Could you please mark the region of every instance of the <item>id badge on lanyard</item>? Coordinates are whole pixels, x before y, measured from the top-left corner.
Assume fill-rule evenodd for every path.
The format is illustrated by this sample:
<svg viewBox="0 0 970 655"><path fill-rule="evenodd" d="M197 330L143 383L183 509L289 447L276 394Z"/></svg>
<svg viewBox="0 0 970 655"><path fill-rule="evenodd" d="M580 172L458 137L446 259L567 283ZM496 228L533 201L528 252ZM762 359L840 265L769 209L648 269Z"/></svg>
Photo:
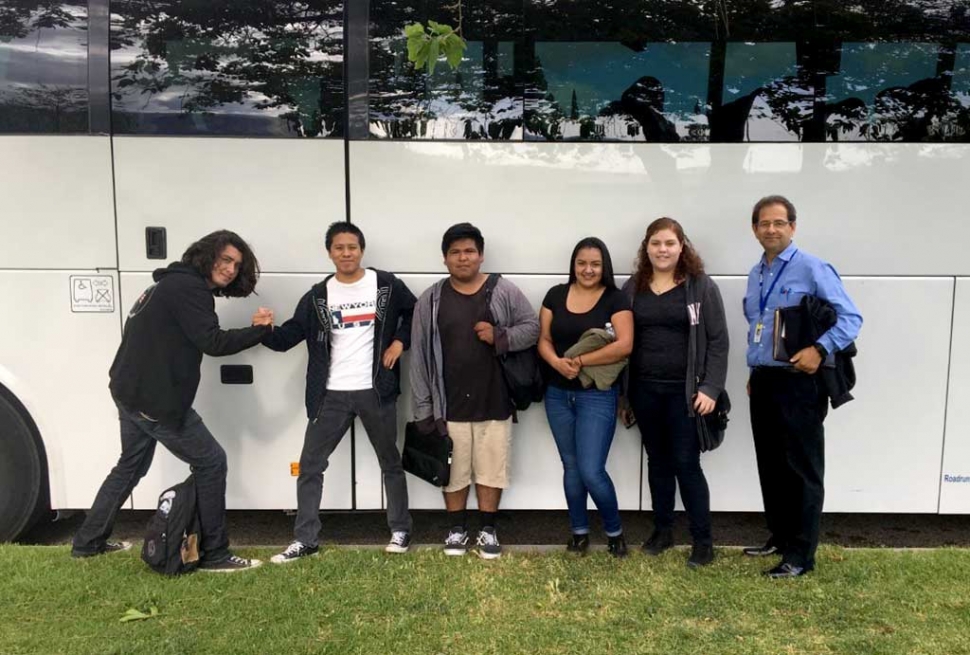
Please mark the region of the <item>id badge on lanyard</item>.
<svg viewBox="0 0 970 655"><path fill-rule="evenodd" d="M790 260L784 261L778 273L773 279L766 293L762 295L761 291L763 287L764 265L763 263L759 277L759 319L755 326L752 342L760 345L764 328L764 316L767 306L769 298L776 284L781 277Z"/></svg>

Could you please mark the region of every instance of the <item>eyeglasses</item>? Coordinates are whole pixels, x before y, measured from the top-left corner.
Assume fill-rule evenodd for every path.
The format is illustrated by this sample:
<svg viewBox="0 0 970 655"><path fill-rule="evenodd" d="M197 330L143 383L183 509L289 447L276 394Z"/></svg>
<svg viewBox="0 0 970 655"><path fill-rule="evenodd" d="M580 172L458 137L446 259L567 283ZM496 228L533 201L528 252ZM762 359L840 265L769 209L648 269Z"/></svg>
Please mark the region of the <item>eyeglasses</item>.
<svg viewBox="0 0 970 655"><path fill-rule="evenodd" d="M766 230L772 227L776 229L781 229L790 224L792 221L782 220L777 220L773 221L763 221L757 223L757 228L761 230Z"/></svg>

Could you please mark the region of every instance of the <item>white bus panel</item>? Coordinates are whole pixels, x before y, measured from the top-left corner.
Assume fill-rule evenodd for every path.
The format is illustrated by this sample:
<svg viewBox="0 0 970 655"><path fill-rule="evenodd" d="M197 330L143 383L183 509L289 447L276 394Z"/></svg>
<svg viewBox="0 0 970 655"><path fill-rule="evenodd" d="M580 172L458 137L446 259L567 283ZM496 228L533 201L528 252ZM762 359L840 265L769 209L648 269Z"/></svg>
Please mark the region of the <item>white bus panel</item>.
<svg viewBox="0 0 970 655"><path fill-rule="evenodd" d="M945 446L940 477L940 514L970 514L970 279L958 278L956 282L947 412Z"/></svg>
<svg viewBox="0 0 970 655"><path fill-rule="evenodd" d="M74 136L0 136L0 269L88 269L117 267L113 211L111 145L109 137Z"/></svg>
<svg viewBox="0 0 970 655"><path fill-rule="evenodd" d="M117 275L110 271L77 270L39 271L0 270L0 296L3 300L7 316L0 341L0 382L26 407L44 440L49 468L51 506L55 508L88 507L105 476L114 464L120 451L120 442L117 412L108 392L108 370L120 341L120 328ZM84 311L93 305L95 290L83 286L83 280L110 280L110 285L97 287L103 294L97 311Z"/></svg>
<svg viewBox="0 0 970 655"><path fill-rule="evenodd" d="M344 147L340 140L307 140L114 137L119 246L122 271L152 271L160 262L146 258L145 227L166 227L169 260L178 259L186 247L196 239L212 231L225 228L240 233L254 249L264 272L313 272L328 264L322 235L330 221L345 220Z"/></svg>
<svg viewBox="0 0 970 655"><path fill-rule="evenodd" d="M303 402L307 356L305 345L298 345L285 354L275 353L260 345L231 357L204 357L200 389L194 406L214 436L225 449L228 457L227 507L231 509L277 509L296 508L296 478L291 475L291 463L298 462L307 420ZM260 306L274 306L281 321L288 317L301 296L317 280L318 276L263 274L257 287L260 295L242 299L218 299L217 304L221 327L228 328L249 325L253 312ZM151 470L134 492L134 507L144 509L155 507L159 492L188 475L188 468L160 446ZM328 509L352 509L350 442L348 433L331 458L330 467L326 473L322 506ZM151 281L149 274L122 274L124 306L129 308ZM253 385L233 385L220 383L221 365L252 365Z"/></svg>

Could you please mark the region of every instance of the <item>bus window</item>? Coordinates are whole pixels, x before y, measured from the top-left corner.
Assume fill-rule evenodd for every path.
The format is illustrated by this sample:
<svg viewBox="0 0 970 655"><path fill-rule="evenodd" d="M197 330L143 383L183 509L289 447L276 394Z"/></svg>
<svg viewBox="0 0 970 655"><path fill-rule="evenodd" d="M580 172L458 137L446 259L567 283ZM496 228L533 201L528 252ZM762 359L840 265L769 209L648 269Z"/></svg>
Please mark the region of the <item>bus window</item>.
<svg viewBox="0 0 970 655"><path fill-rule="evenodd" d="M278 0L184 0L177 2L130 1L111 4L111 79L113 123L115 133L307 137L342 137L344 130L343 34L343 2L328 0L297 2Z"/></svg>
<svg viewBox="0 0 970 655"><path fill-rule="evenodd" d="M414 139L503 140L522 140L523 92L514 75L516 50L520 44L522 12L520 3L507 1L467 4L462 17L462 33L468 44L461 64L455 71L443 60L439 61L433 73L429 75L426 69L416 70L408 58L403 26L418 21L425 23L430 19L456 28L458 19L454 6L439 6L433 3L404 3L385 0L371 0L369 99L369 131L371 138Z"/></svg>
<svg viewBox="0 0 970 655"><path fill-rule="evenodd" d="M710 43L646 43L631 46L616 42L537 42L535 46L535 66L526 114L527 135L529 139L563 140L626 140L656 142L703 141L708 140L707 119L704 109L707 93Z"/></svg>
<svg viewBox="0 0 970 655"><path fill-rule="evenodd" d="M0 2L0 133L84 133L88 132L87 49L87 2Z"/></svg>
<svg viewBox="0 0 970 655"><path fill-rule="evenodd" d="M743 141L773 142L798 141L802 139L802 125L812 114L814 90L797 67L796 43L790 42L745 43L726 43L724 80L719 106L712 120L716 126L715 135L717 140L730 142Z"/></svg>
<svg viewBox="0 0 970 655"><path fill-rule="evenodd" d="M872 43L845 42L842 47L840 74L829 79L829 101L826 109L827 137L833 141L956 141L967 140L968 117L967 108L957 96L956 71L937 74L942 49L939 44L914 42Z"/></svg>

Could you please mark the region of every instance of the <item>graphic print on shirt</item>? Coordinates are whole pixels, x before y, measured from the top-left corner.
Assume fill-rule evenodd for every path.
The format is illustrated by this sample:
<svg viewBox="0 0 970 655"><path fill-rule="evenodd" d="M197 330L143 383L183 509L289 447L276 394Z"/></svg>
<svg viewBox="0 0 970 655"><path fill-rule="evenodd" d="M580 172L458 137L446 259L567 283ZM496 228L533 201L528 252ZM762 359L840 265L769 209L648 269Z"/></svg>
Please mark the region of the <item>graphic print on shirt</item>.
<svg viewBox="0 0 970 655"><path fill-rule="evenodd" d="M353 302L332 305L330 309L331 321L331 327L333 331L373 326L376 316L376 303L374 299L365 301Z"/></svg>

